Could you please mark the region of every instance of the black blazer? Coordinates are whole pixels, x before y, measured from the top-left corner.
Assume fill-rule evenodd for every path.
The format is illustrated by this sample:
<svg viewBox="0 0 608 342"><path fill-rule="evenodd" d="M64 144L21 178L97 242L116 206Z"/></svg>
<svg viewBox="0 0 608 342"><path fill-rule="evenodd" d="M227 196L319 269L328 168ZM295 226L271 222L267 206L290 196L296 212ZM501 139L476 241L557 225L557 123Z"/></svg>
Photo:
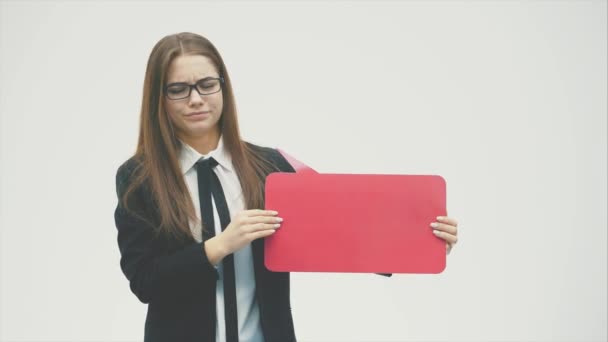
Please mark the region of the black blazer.
<svg viewBox="0 0 608 342"><path fill-rule="evenodd" d="M141 302L148 304L144 333L144 342L215 342L216 326L216 281L218 274L207 258L202 243L197 243L194 239L184 242L162 236L156 236L151 225L128 212L121 206L120 199L131 179L137 161L132 158L120 165L116 175L116 184L119 201L115 211L115 221L118 232L117 240L121 256L120 265L122 270L129 282L131 290ZM259 306L261 325L266 342L287 342L296 341L290 305L290 280L289 273L271 272L264 267L264 242L262 238L252 242L257 301ZM159 222L149 191L143 185L134 194L136 211L155 222ZM283 172L296 172L277 150L249 144L253 149Z"/></svg>

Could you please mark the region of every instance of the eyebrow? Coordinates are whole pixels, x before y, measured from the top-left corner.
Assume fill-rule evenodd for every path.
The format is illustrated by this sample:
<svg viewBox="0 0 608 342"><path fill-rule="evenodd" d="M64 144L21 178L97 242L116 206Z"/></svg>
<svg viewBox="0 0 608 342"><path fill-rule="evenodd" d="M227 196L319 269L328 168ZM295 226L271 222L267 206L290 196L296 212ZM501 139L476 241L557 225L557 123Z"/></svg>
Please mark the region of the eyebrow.
<svg viewBox="0 0 608 342"><path fill-rule="evenodd" d="M215 79L221 77L219 76L207 76L196 80L194 84L195 84L201 81L209 79ZM167 85L184 84L190 84L187 82L180 81L178 82L173 82L167 83Z"/></svg>

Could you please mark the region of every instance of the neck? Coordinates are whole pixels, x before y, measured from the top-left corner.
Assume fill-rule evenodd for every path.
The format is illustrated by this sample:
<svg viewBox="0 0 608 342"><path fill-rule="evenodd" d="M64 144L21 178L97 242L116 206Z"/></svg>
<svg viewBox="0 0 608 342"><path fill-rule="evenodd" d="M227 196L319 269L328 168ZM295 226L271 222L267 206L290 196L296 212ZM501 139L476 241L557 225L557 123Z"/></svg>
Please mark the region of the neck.
<svg viewBox="0 0 608 342"><path fill-rule="evenodd" d="M212 130L212 131L202 136L185 136L181 138L181 139L201 154L206 155L217 148L219 142L220 134L218 130Z"/></svg>

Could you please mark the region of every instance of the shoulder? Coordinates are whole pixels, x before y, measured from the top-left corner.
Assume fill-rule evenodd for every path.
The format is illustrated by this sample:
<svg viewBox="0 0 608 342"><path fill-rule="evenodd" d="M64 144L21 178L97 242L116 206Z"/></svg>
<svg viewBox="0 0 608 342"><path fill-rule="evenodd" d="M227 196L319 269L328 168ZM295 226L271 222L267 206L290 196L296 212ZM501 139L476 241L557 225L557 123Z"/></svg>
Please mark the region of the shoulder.
<svg viewBox="0 0 608 342"><path fill-rule="evenodd" d="M134 177L140 169L142 165L142 161L138 157L134 156L127 160L122 163L118 168L116 172L116 185L117 195L121 195L125 190L128 185L133 181Z"/></svg>
<svg viewBox="0 0 608 342"><path fill-rule="evenodd" d="M254 144L249 142L245 142L246 146L254 153L262 158L266 160L283 172L295 172L294 168L290 164L280 152L275 148L267 147Z"/></svg>

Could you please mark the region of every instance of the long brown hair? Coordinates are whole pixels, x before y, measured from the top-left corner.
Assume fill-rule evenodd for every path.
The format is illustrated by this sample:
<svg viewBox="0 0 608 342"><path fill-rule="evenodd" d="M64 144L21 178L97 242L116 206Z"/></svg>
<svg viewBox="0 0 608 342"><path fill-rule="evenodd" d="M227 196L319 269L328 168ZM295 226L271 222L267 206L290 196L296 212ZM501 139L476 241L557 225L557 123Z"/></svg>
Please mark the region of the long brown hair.
<svg viewBox="0 0 608 342"><path fill-rule="evenodd" d="M145 183L150 190L158 211L157 233L163 232L180 240L192 236L188 220L199 222L179 164L179 151L181 143L175 134L171 121L164 109L164 97L162 91L168 68L173 59L182 55L203 55L212 60L225 82L222 89L223 103L223 111L218 123L225 147L231 155L233 164L239 178L247 209L263 208L264 204L262 178L273 170L273 165L255 153L249 145L241 139L238 123L236 106L230 79L223 60L214 45L206 38L193 33L179 33L164 37L155 45L149 57L144 80L143 95L140 117L140 129L138 143L134 158L139 161L138 167L121 200L125 208L129 210L129 198L135 189ZM147 222L152 222L142 217Z"/></svg>

